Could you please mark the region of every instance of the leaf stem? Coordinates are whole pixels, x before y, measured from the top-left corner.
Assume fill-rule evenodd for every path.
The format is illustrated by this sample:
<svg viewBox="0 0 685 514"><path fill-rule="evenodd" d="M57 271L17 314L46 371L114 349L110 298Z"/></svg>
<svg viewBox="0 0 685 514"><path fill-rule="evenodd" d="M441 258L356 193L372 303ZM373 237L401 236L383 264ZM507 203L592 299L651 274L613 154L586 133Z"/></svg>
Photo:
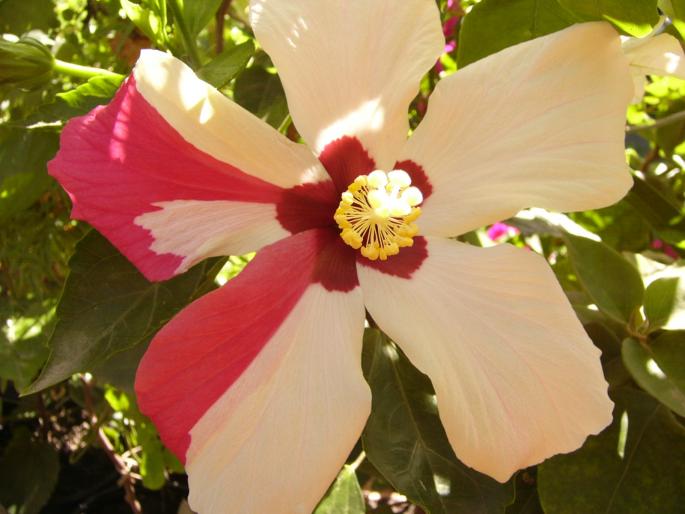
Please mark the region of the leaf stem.
<svg viewBox="0 0 685 514"><path fill-rule="evenodd" d="M179 0L169 0L168 5L172 12L175 21L181 34L183 42L189 57L191 66L196 69L200 66L201 61L198 49L195 40L191 35L183 15L182 6Z"/></svg>
<svg viewBox="0 0 685 514"><path fill-rule="evenodd" d="M55 59L53 67L54 71L73 77L87 79L100 76L118 77L124 79L123 75L104 69L89 66L85 66L56 59Z"/></svg>
<svg viewBox="0 0 685 514"><path fill-rule="evenodd" d="M366 452L362 450L358 457L350 464L350 467L355 471L356 471L366 458Z"/></svg>
<svg viewBox="0 0 685 514"><path fill-rule="evenodd" d="M628 133L635 133L640 131L653 129L662 127L685 119L685 111L681 111L657 120L654 123L643 125L628 127L626 131Z"/></svg>

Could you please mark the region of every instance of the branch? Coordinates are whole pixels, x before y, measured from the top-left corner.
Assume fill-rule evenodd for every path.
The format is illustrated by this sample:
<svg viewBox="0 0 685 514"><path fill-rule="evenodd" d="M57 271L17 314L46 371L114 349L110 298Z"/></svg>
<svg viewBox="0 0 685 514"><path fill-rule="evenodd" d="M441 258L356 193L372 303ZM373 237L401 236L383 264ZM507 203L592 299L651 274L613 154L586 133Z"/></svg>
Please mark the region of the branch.
<svg viewBox="0 0 685 514"><path fill-rule="evenodd" d="M215 45L216 55L220 54L223 50L224 44L224 27L225 17L227 13L230 6L232 0L223 0L215 16L216 31L215 34Z"/></svg>
<svg viewBox="0 0 685 514"><path fill-rule="evenodd" d="M91 424L97 431L97 438L110 461L113 463L115 469L120 476L118 483L124 490L125 501L129 504L131 511L135 514L142 514L142 508L140 502L136 499L135 480L132 476L130 470L121 456L116 453L116 450L104 431L102 427L98 426L98 420L92 399L92 385L90 380L82 375L82 380L84 387L84 401Z"/></svg>

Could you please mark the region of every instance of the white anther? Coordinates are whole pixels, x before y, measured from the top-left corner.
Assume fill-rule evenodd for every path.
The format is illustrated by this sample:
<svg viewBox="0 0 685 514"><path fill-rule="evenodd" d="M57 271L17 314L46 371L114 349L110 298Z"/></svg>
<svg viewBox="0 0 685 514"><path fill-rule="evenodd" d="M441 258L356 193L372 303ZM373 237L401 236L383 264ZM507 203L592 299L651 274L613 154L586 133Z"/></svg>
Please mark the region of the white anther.
<svg viewBox="0 0 685 514"><path fill-rule="evenodd" d="M381 188L386 186L388 182L388 175L384 171L380 170L375 170L368 175L367 184L372 188Z"/></svg>
<svg viewBox="0 0 685 514"><path fill-rule="evenodd" d="M409 187L401 193L401 197L402 201L406 202L409 206L414 207L420 205L423 201L423 196L420 190L416 187Z"/></svg>
<svg viewBox="0 0 685 514"><path fill-rule="evenodd" d="M367 197L368 201L372 208L377 209L383 206L387 206L390 202L390 198L388 194L384 190L380 189L373 189L368 192Z"/></svg>
<svg viewBox="0 0 685 514"><path fill-rule="evenodd" d="M393 186L401 188L408 188L411 184L411 178L407 172L403 170L392 170L387 174L389 181Z"/></svg>
<svg viewBox="0 0 685 514"><path fill-rule="evenodd" d="M346 191L342 193L341 197L343 201L344 202L349 205L351 205L355 202L354 196L350 191Z"/></svg>

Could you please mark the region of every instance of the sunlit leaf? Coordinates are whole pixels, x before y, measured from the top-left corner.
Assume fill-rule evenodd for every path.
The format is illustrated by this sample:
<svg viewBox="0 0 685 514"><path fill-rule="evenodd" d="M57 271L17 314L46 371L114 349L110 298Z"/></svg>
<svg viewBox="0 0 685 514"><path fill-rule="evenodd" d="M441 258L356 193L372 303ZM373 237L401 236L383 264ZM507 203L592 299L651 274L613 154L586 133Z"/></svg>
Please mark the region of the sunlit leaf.
<svg viewBox="0 0 685 514"><path fill-rule="evenodd" d="M226 86L239 72L243 70L253 55L255 50L254 43L249 40L244 43L227 49L199 70L198 75L204 80L218 88Z"/></svg>
<svg viewBox="0 0 685 514"><path fill-rule="evenodd" d="M607 20L627 34L637 37L642 37L650 33L652 29L659 21L659 14L657 8L657 0L559 0L560 4L583 21Z"/></svg>
<svg viewBox="0 0 685 514"><path fill-rule="evenodd" d="M680 274L659 278L650 283L645 292L644 307L645 314L649 322L651 328L664 328L670 330L685 330L685 268L673 268L674 272L679 270Z"/></svg>
<svg viewBox="0 0 685 514"><path fill-rule="evenodd" d="M354 468L350 466L345 466L340 473L326 495L315 510L313 514L363 514L366 512L364 499L362 493Z"/></svg>
<svg viewBox="0 0 685 514"><path fill-rule="evenodd" d="M569 256L580 281L597 306L603 311L619 321L628 322L631 318L634 312L642 303L644 292L643 282L637 269L617 252L603 243L586 238L571 235L567 234L565 238L569 252Z"/></svg>
<svg viewBox="0 0 685 514"><path fill-rule="evenodd" d="M212 20L223 0L183 0L183 14L189 30L192 36L197 36L202 29Z"/></svg>
<svg viewBox="0 0 685 514"><path fill-rule="evenodd" d="M679 415L685 416L685 351L685 332L666 332L654 341L644 345L634 339L627 339L622 345L622 354L625 365L637 383L648 392Z"/></svg>
<svg viewBox="0 0 685 514"><path fill-rule="evenodd" d="M568 12L560 6L557 0L483 0L465 17L460 33L458 49L458 66L462 67L486 56L513 45L560 30L574 23L576 19Z"/></svg>

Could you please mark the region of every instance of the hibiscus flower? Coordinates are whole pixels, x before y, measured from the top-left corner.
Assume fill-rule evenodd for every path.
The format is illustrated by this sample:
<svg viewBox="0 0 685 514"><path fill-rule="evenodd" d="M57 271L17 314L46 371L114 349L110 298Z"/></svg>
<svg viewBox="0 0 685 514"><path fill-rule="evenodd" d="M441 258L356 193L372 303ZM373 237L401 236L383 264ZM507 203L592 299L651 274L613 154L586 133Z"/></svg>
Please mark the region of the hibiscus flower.
<svg viewBox="0 0 685 514"><path fill-rule="evenodd" d="M433 381L441 418L454 451L465 464L500 481L555 454L573 451L610 422L612 408L598 355L547 264L541 256L507 245L484 249L457 242L453 237L512 215L530 205L564 212L597 208L617 202L631 186L623 145L626 108L633 94L632 76L617 33L608 23L585 23L505 50L466 67L437 84L422 124L409 136L407 109L425 72L434 65L445 43L434 0L251 0L251 22L260 44L274 61L284 85L292 118L307 145L294 143L196 77L184 63L162 52L144 50L132 73L112 102L65 126L58 155L49 170L72 196L74 216L96 227L151 280L166 280L208 257L260 250L241 275L188 306L156 335L140 365L135 386L141 410L152 418L166 444L184 461L189 476L191 506L200 513L310 513L357 442L371 408L370 392L361 372L360 357L366 312Z"/></svg>

